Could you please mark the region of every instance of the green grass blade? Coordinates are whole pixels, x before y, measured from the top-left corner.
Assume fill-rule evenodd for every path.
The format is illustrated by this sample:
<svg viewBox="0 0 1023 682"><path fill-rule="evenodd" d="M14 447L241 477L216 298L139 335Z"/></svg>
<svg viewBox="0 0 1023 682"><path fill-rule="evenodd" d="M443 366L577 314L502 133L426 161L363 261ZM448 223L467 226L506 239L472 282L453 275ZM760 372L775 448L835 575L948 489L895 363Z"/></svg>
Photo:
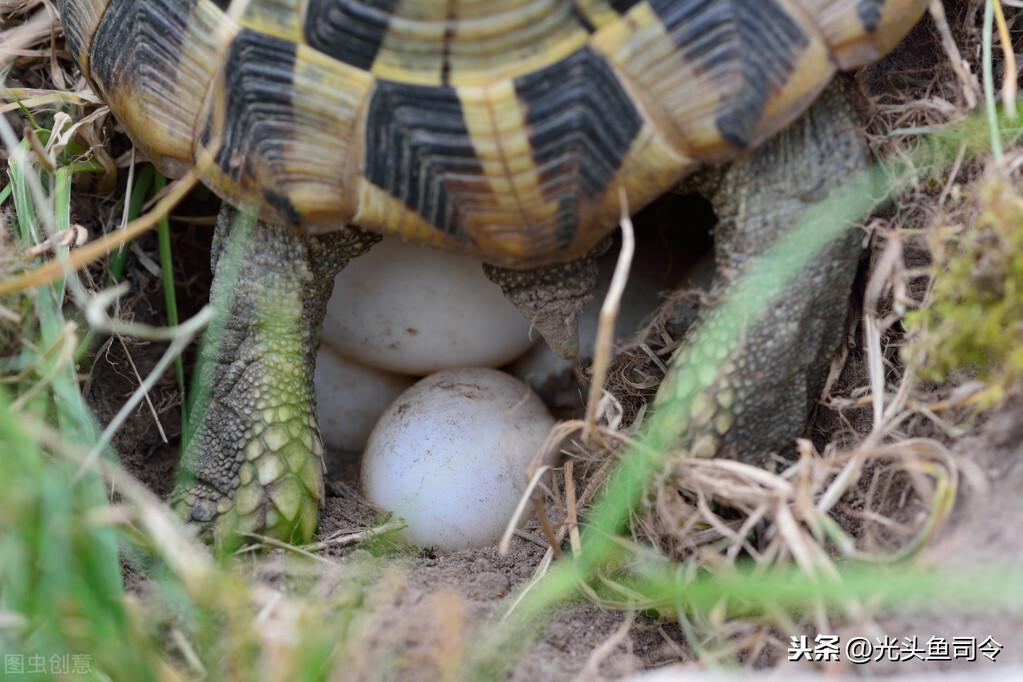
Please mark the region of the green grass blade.
<svg viewBox="0 0 1023 682"><path fill-rule="evenodd" d="M161 271L163 286L165 306L168 326L177 326L180 320L177 307L169 220L167 216L163 216L158 223L157 230ZM176 379L182 398L181 429L183 433L188 431L188 419L186 387L183 361L180 354L174 361ZM166 185L166 178L160 174L156 174L154 192L159 193Z"/></svg>

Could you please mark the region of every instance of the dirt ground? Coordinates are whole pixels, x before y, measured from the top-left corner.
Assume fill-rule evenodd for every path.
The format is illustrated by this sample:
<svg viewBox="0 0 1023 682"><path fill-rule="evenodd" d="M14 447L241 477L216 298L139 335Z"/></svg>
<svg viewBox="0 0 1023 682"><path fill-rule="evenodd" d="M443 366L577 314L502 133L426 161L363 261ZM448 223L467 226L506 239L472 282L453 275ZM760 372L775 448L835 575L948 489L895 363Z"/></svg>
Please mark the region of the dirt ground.
<svg viewBox="0 0 1023 682"><path fill-rule="evenodd" d="M402 553L395 563L381 602L374 604L366 655L375 660L390 653L434 662L440 653L433 633L450 612L460 613L459 628L470 629L483 623L511 592L529 582L541 560L547 545L534 521L519 534L506 557L491 548L444 552ZM925 550L920 560L927 566L1013 565L1023 554L1023 495L1023 403L1007 407L953 446L953 454L963 460L966 481L947 527ZM627 634L618 632L629 615L582 602L558 610L517 670L513 680L550 680L617 679L627 674L695 661L677 624L637 616ZM998 670L1009 664L1023 664L1023 619L1017 613L992 611L981 616L964 616L946 612L924 612L912 617L889 617L870 624L858 623L842 626L836 633L844 636L883 633L896 638L946 636L992 637L1005 647L996 660ZM346 479L332 479L319 525L318 538L372 527L377 512L357 494L357 464L337 452L335 461L347 459ZM173 478L173 446L150 446L121 452L149 453L124 459L130 471L155 490L166 493ZM885 676L942 669L939 663L871 665L869 673ZM345 564L364 558L365 549L329 548L322 553L343 575ZM412 670L405 670L401 679L432 680L438 669L418 665ZM979 673L990 664L982 659L976 664L958 664L958 668ZM856 667L832 665L827 674L858 672ZM152 428L140 426L122 438L153 432ZM151 415L141 411L135 420L151 423ZM611 642L595 662L594 651ZM805 671L809 664L788 664Z"/></svg>
<svg viewBox="0 0 1023 682"><path fill-rule="evenodd" d="M514 590L530 581L548 546L534 521L514 539L508 556L500 556L495 547L443 553L426 550L402 553L395 563L380 602L375 604L367 638L367 657L378 661L380 655L429 661L439 657L435 632L444 614L459 613L458 628L469 633L497 609ZM964 462L967 480L948 526L925 550L920 560L927 566L990 566L1015 564L1023 554L1023 495L1023 403L1007 407L953 446L953 453ZM615 678L632 673L695 661L678 624L637 615L626 635L618 631L631 615L580 602L557 610L515 672L513 680L557 680ZM986 667L1023 664L1023 618L1008 611L968 616L940 611L911 616L882 618L876 622L846 624L835 632L842 636L886 634L898 639L915 636L925 642L930 636L993 638L1005 647L994 665L981 658L977 663L957 663L959 669L981 672ZM377 512L357 494L355 468L350 462L348 478L331 480L318 534L320 538L373 526ZM126 458L129 470L157 490L166 492L173 468L172 448L150 448L151 457ZM945 667L935 663L882 663L869 666L869 673L884 675L934 671ZM365 558L365 550L328 548L322 554L343 572L345 564ZM437 669L419 665L413 670L405 670L402 679L433 679ZM826 670L828 674L865 672L850 664L834 664ZM775 661L806 672L811 663L788 664ZM138 414L139 421L151 420L150 414Z"/></svg>
<svg viewBox="0 0 1023 682"><path fill-rule="evenodd" d="M955 444L954 451L971 470L971 481L963 491L947 528L924 552L920 559L925 565L954 567L1015 566L1023 556L1023 482L1023 403L1017 402L997 414L975 431ZM940 612L885 619L879 624L883 631L903 636L917 636L922 643L932 636L976 636L979 640L990 636L1005 647L997 659L997 665L1023 664L1023 616L1017 611L993 609L989 614L966 616ZM982 668L995 665L981 658L977 664L964 664L959 667ZM916 662L911 668L927 669L927 664ZM906 664L897 664L898 672L907 668Z"/></svg>

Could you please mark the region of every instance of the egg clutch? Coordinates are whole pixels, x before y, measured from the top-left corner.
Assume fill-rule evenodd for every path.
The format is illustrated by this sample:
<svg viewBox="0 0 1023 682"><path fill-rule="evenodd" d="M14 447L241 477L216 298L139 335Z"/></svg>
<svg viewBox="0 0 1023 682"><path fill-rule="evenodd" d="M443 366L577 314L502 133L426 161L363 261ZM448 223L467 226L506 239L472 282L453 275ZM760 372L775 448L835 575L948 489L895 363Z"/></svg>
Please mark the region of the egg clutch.
<svg viewBox="0 0 1023 682"><path fill-rule="evenodd" d="M451 550L497 543L527 484L527 469L555 422L539 397L523 381L495 369L524 354L533 344L528 323L472 258L412 247L388 238L339 274L329 307L317 360L316 385L319 422L327 447L349 453L362 453L361 486L368 501L406 521L405 539L416 544Z"/></svg>

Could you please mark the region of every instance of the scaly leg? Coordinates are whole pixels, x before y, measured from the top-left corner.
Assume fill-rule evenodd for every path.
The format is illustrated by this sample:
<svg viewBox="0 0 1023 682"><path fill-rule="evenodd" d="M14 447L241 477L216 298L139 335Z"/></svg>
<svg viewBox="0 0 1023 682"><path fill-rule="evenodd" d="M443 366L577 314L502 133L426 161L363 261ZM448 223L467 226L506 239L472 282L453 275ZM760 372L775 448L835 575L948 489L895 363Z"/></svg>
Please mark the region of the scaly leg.
<svg viewBox="0 0 1023 682"><path fill-rule="evenodd" d="M691 399L689 412L671 426L671 436L692 456L727 456L755 463L763 462L770 453L788 449L805 429L808 417L823 388L830 362L841 344L849 309L849 298L863 239L862 231L850 228L818 254L796 254L798 272L779 298L742 328L739 344L729 353L724 341L699 354L685 344L675 358L672 373L662 382L655 406L672 399ZM762 254L797 224L806 211L868 166L868 149L843 92L844 84L836 81L801 119L746 157L734 163L724 175L718 191L711 198L719 220L715 235L719 277L726 283L762 261ZM713 307L700 317L709 338L728 338L736 321L726 319Z"/></svg>
<svg viewBox="0 0 1023 682"><path fill-rule="evenodd" d="M233 209L224 208L218 218L213 247L214 279L210 297L218 313L204 340L200 354L200 395L192 409L195 427L187 442L177 486L171 503L186 520L197 524L219 544L238 542L236 532L260 533L291 542L302 542L312 537L323 498L323 450L315 417L313 371L320 330L336 273L352 258L366 251L378 238L351 228L321 236L304 236L286 227L258 222Z"/></svg>

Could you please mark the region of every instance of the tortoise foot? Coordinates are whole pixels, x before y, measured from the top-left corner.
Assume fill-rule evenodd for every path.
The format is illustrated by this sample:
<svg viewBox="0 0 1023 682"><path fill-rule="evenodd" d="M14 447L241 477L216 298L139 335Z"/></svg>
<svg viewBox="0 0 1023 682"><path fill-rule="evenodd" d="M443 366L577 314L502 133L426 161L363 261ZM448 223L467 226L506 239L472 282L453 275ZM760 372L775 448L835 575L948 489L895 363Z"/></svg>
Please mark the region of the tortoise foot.
<svg viewBox="0 0 1023 682"><path fill-rule="evenodd" d="M285 422L263 422L252 424L251 437L243 448L232 448L233 458L212 457L208 463L215 465L229 459L217 481L185 476L170 498L174 509L186 522L198 526L203 537L220 545L235 544L250 534L263 535L291 543L301 543L309 540L315 531L319 508L324 496L322 468L323 449L312 418L297 417ZM206 449L207 457L224 450ZM196 468L207 469L201 461Z"/></svg>
<svg viewBox="0 0 1023 682"><path fill-rule="evenodd" d="M314 365L325 308L338 270L378 240L355 229L346 229L323 236L306 236L287 227L258 222L232 209L223 210L218 221L213 245L215 275L210 297L217 314L203 341L198 369L200 389L192 409L195 429L187 436L178 484L170 500L185 521L198 526L202 535L227 550L243 541L246 534L265 535L291 543L302 543L312 538L323 497L323 447L315 418Z"/></svg>

